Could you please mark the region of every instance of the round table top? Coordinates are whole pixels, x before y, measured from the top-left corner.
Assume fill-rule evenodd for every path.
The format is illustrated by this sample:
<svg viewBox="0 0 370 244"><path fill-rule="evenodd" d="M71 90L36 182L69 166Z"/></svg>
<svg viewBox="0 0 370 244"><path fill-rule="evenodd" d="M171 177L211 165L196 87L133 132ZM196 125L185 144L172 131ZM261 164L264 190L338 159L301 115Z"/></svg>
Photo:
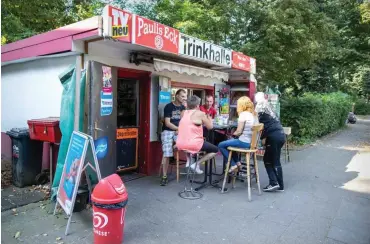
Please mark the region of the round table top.
<svg viewBox="0 0 370 244"><path fill-rule="evenodd" d="M238 125L236 124L231 124L223 125L215 124L214 122L213 127L213 129L226 129L231 127L235 127Z"/></svg>

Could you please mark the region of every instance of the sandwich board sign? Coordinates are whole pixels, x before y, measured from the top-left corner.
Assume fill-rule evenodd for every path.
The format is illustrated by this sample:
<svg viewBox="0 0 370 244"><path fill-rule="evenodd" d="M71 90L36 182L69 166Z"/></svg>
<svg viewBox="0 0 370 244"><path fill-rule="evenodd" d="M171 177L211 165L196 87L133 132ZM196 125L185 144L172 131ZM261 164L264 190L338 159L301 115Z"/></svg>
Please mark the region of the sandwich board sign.
<svg viewBox="0 0 370 244"><path fill-rule="evenodd" d="M58 205L60 205L68 217L68 222L66 228L65 235L68 235L68 231L72 216L75 202L81 178L82 173L85 174L90 193L91 193L91 183L89 178L86 172L89 166L97 175L98 180L102 179L97 158L95 150L94 141L92 137L86 134L77 131L73 131L70 141L66 157L61 179L59 185L57 195L57 200L54 211L54 215L56 214L56 210ZM92 150L93 159L94 163L86 162L86 156L89 149Z"/></svg>

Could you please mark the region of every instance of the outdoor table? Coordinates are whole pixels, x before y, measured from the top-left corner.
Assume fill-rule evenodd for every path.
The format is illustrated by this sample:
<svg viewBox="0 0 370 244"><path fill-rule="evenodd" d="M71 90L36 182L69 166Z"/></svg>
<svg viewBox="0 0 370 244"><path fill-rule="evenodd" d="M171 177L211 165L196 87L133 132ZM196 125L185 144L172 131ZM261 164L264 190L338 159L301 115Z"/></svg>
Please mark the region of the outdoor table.
<svg viewBox="0 0 370 244"><path fill-rule="evenodd" d="M222 171L219 175L215 172L213 172L213 163L209 160L205 162L205 166L204 177L203 181L194 181L194 183L200 184L200 186L194 189L197 191L205 187L210 186L215 187L220 189L221 188L218 184L220 180L221 179L215 180L213 180L212 177L213 175L220 176L224 175L224 173L226 165L227 159L226 161L224 157L223 160L223 169ZM235 127L235 125L234 124L230 125L218 125L214 124L213 128L209 130L208 129L207 138L206 136L207 141L213 144L215 143L215 133L219 133L216 131L225 131L225 135L228 129ZM214 159L211 160L215 160L215 157Z"/></svg>

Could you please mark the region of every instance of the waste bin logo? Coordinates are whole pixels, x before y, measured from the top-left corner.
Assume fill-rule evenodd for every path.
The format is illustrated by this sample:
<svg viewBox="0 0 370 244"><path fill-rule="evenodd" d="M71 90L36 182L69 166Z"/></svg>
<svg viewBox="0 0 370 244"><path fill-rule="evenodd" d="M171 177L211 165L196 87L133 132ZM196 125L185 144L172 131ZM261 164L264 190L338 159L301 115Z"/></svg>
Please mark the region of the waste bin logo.
<svg viewBox="0 0 370 244"><path fill-rule="evenodd" d="M115 187L113 188L115 189L117 193L122 194L124 193L126 189L124 185L124 184L119 185L121 186Z"/></svg>
<svg viewBox="0 0 370 244"><path fill-rule="evenodd" d="M98 228L101 229L105 227L108 223L108 216L106 214L99 212L94 212L93 217L93 224L94 228Z"/></svg>
<svg viewBox="0 0 370 244"><path fill-rule="evenodd" d="M107 155L108 149L108 137L101 137L94 141L95 147L96 155L98 159L102 159Z"/></svg>

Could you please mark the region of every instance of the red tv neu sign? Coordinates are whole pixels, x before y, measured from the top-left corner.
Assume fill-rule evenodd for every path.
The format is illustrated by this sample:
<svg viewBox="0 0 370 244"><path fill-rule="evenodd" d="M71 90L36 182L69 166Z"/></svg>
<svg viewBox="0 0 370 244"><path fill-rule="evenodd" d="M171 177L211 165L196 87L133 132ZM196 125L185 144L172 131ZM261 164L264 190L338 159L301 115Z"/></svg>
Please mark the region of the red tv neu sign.
<svg viewBox="0 0 370 244"><path fill-rule="evenodd" d="M103 10L103 17L104 33L106 36L110 36L121 41L127 42L131 42L132 22L132 14L126 11L107 5Z"/></svg>
<svg viewBox="0 0 370 244"><path fill-rule="evenodd" d="M255 63L255 59L238 52L233 51L232 54L232 68L233 68L245 71L252 73L254 73L256 72Z"/></svg>
<svg viewBox="0 0 370 244"><path fill-rule="evenodd" d="M148 47L162 51L176 54L178 53L179 37L179 31L175 29L156 22L136 15L135 32L135 38L133 41L133 43L147 47Z"/></svg>

